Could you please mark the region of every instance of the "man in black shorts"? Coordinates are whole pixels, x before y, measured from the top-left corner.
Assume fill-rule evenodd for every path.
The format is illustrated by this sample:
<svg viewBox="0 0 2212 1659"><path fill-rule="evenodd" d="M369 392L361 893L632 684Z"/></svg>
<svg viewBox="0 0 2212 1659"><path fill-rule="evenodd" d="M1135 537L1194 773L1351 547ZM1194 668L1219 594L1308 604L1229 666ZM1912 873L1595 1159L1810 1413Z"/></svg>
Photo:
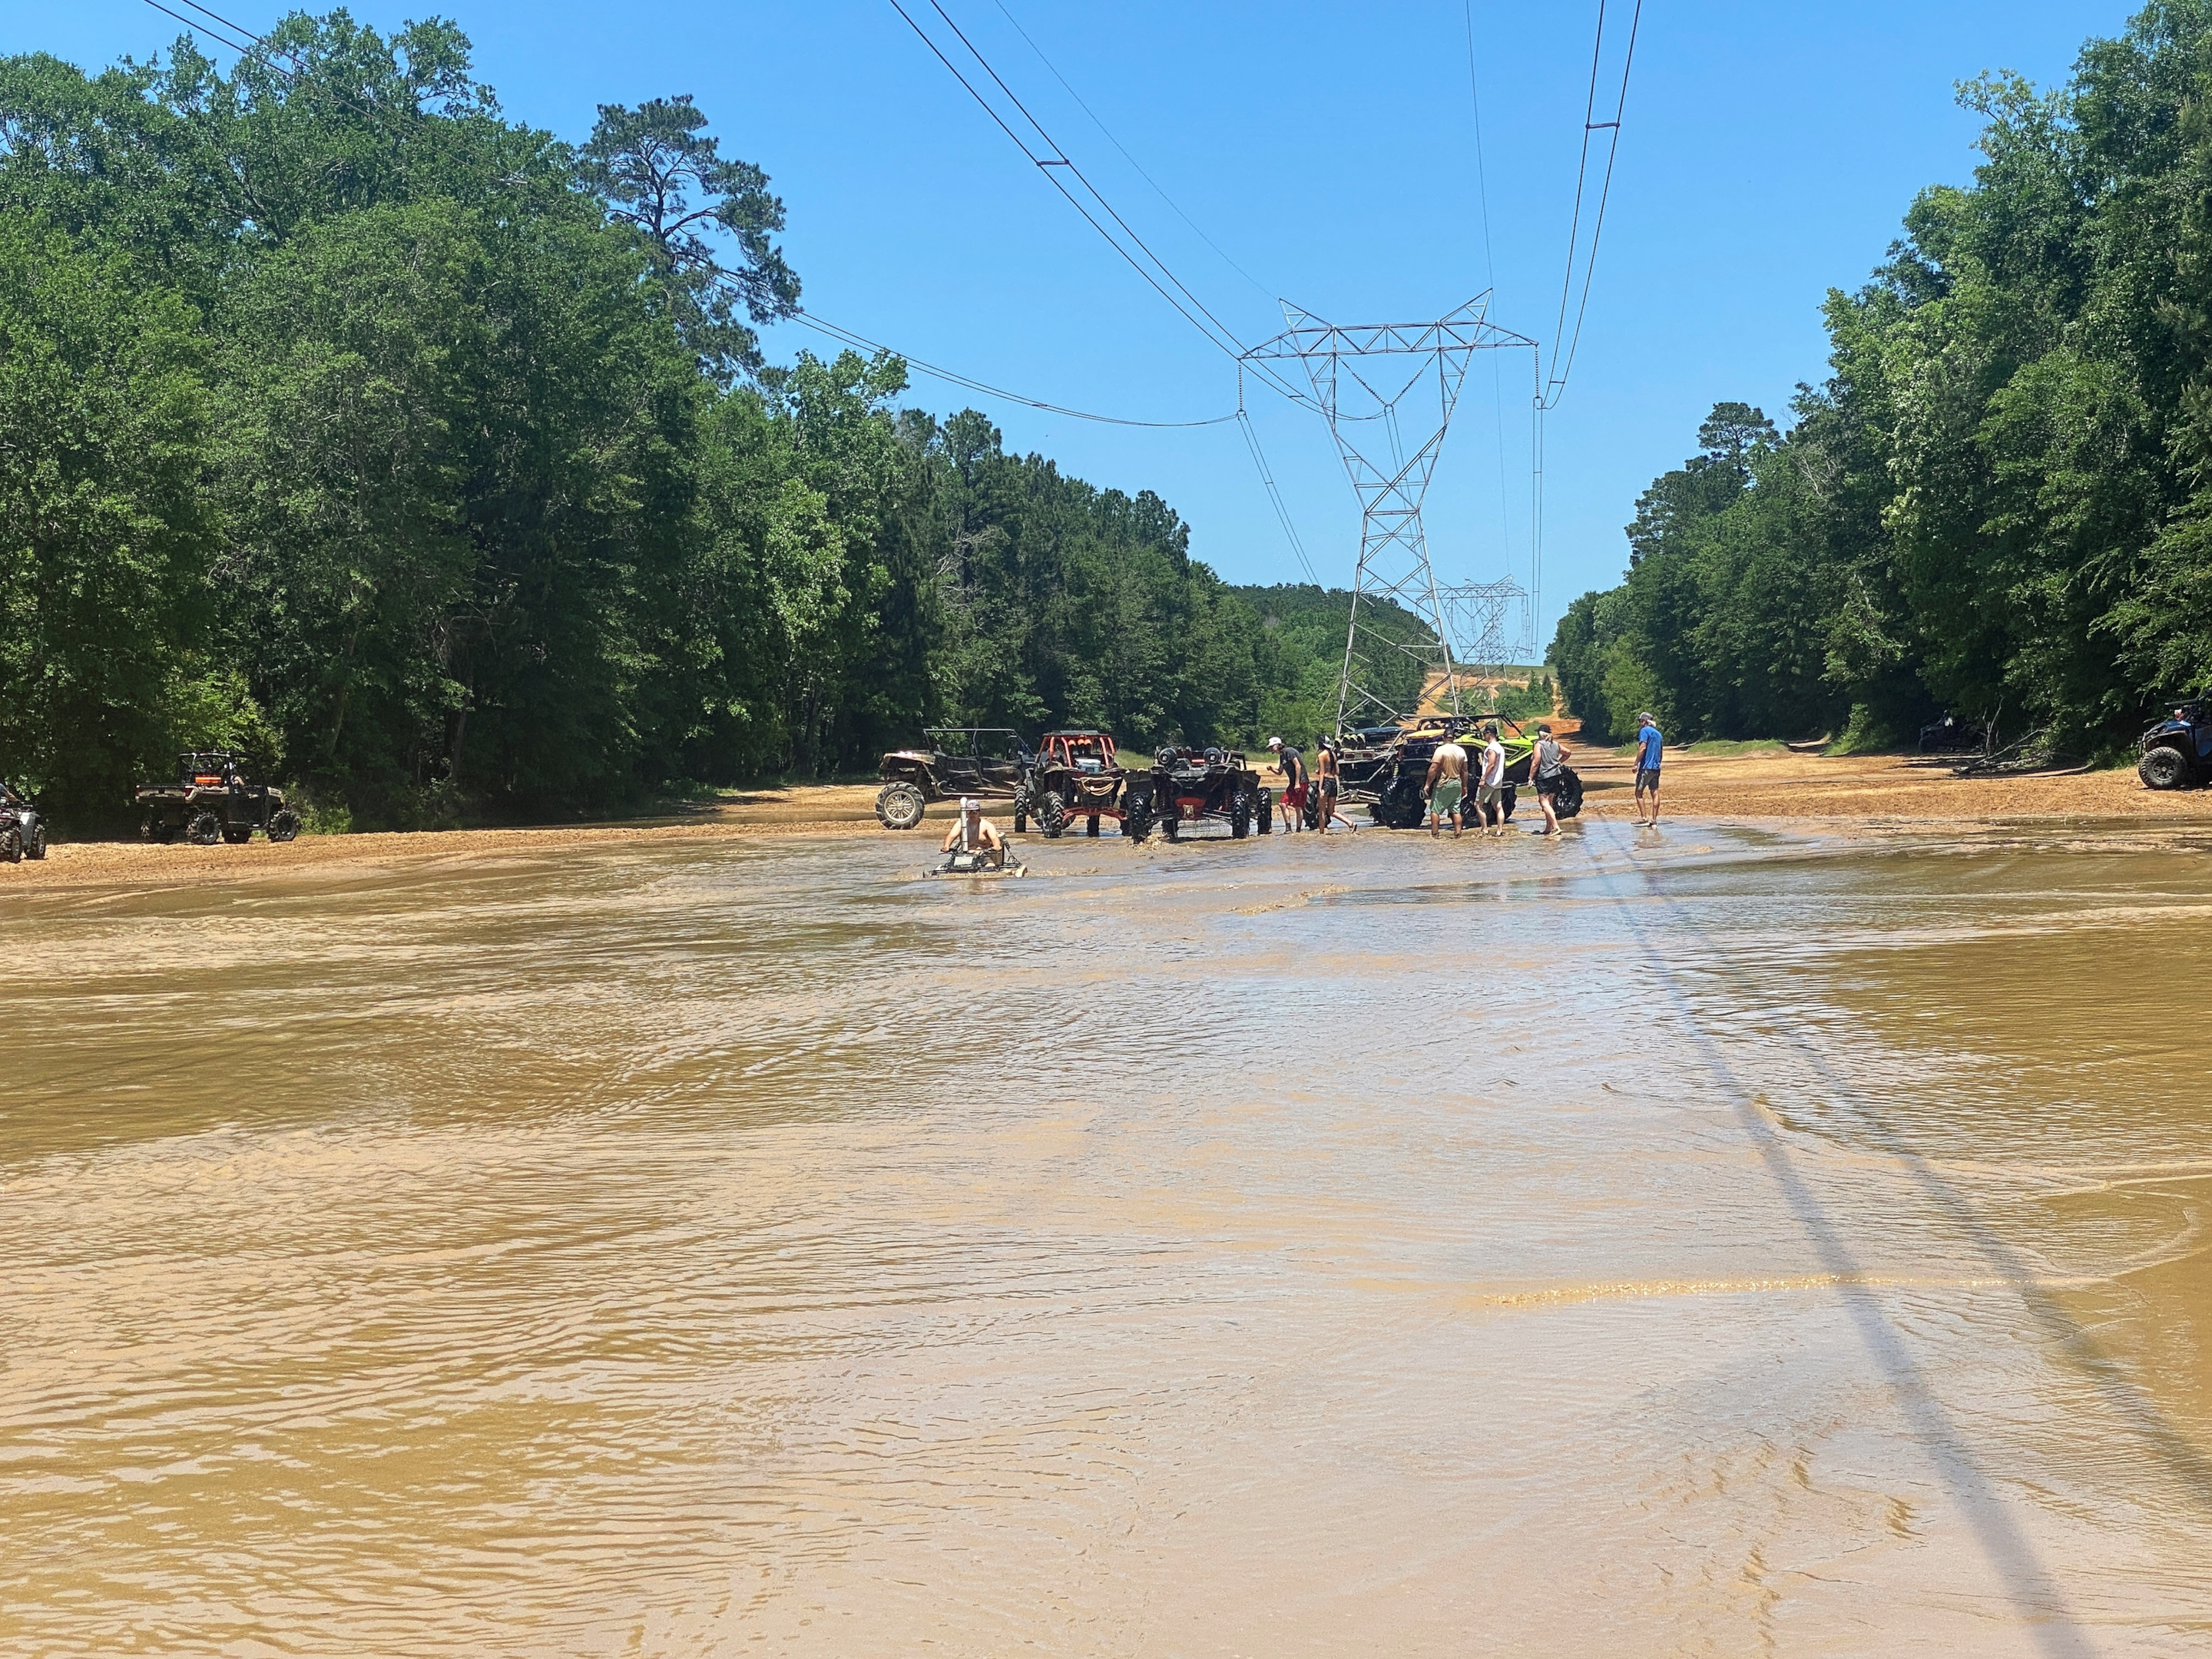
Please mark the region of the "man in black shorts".
<svg viewBox="0 0 2212 1659"><path fill-rule="evenodd" d="M1546 827L1536 834L1547 836L1558 833L1560 826L1557 811L1557 798L1563 786L1565 763L1572 753L1557 741L1547 721L1537 724L1537 738L1533 753L1531 769Z"/></svg>

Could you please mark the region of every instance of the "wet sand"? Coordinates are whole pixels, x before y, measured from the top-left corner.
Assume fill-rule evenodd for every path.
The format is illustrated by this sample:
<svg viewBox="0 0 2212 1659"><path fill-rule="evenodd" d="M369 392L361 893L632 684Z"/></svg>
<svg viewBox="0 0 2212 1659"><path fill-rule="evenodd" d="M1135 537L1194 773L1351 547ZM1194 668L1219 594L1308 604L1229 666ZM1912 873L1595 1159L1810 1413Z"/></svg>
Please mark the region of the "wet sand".
<svg viewBox="0 0 2212 1659"><path fill-rule="evenodd" d="M1835 757L1777 750L1723 756L1670 750L1664 767L1663 805L1667 818L1804 823L1849 834L1854 827L1972 826L1998 823L2125 822L2140 832L2212 823L2212 791L2150 792L2127 769L2057 777L1961 780L1952 776L1948 760L1890 756ZM191 887L336 864L382 868L420 860L549 858L612 844L647 846L757 836L805 836L819 839L886 836L873 817L874 783L840 783L754 789L654 817L612 823L307 837L277 848L257 839L245 847L149 846L131 842L58 843L43 864L0 865L0 893L76 885ZM1588 792L1586 813L1595 821L1634 817L1632 761L1609 750L1578 745L1571 720L1564 728ZM952 805L938 802L910 839L921 857L950 825ZM990 809L1005 829L1007 806L994 802ZM1364 810L1353 808L1352 817L1366 829Z"/></svg>
<svg viewBox="0 0 2212 1659"><path fill-rule="evenodd" d="M926 881L921 836L811 838L721 826L540 833L415 856L228 848L227 881L11 885L0 909L16 958L0 1107L0 1650L9 1653L644 1654L2185 1654L2212 1641L2212 1265L2202 1227L2212 1133L2190 1002L2212 903L2212 866L2118 823L1885 830L1686 823L1644 835L1600 813L1556 842L1366 835L1148 847L1030 840L1029 882Z"/></svg>

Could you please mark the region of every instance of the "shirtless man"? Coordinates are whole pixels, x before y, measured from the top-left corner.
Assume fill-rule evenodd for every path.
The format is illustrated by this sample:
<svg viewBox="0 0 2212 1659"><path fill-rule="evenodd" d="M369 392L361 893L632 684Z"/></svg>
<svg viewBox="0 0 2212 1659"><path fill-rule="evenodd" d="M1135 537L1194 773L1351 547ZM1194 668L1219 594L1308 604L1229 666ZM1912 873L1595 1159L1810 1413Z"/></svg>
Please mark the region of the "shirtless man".
<svg viewBox="0 0 2212 1659"><path fill-rule="evenodd" d="M1439 820L1449 817L1455 839L1462 832L1461 805L1467 784L1468 761L1467 751L1453 737L1448 736L1435 750L1425 779L1429 797L1428 827L1432 838L1439 837Z"/></svg>
<svg viewBox="0 0 2212 1659"><path fill-rule="evenodd" d="M1006 843L997 827L982 815L981 801L975 798L963 798L960 814L941 846L945 853L965 852L981 854L986 862L994 866L1003 866L1006 860Z"/></svg>

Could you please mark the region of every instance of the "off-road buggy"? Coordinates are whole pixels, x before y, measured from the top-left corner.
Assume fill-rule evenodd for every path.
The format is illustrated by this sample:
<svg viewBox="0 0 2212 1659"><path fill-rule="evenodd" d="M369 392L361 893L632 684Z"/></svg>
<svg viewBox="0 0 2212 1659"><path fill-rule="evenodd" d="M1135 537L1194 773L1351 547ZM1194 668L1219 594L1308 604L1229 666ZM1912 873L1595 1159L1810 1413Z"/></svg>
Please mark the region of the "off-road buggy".
<svg viewBox="0 0 2212 1659"><path fill-rule="evenodd" d="M925 732L930 746L891 751L883 756L878 772L884 781L875 801L875 815L886 829L911 830L921 823L927 803L964 796L1012 801L1018 829L1029 812L1027 782L1031 757L1018 732L1006 728L929 728Z"/></svg>
<svg viewBox="0 0 2212 1659"><path fill-rule="evenodd" d="M1087 835L1098 836L1102 819L1121 823L1127 834L1123 799L1128 775L1117 762L1115 741L1110 735L1093 729L1049 732L1042 738L1030 775L1027 805L1047 838L1057 838L1079 817L1087 820ZM1023 829L1022 803L1017 801L1016 830Z"/></svg>
<svg viewBox="0 0 2212 1659"><path fill-rule="evenodd" d="M1272 830L1273 800L1240 751L1170 745L1158 750L1150 772L1129 774L1124 783L1122 829L1126 836L1142 840L1157 823L1170 840L1178 839L1183 828L1200 822L1226 823L1233 838L1246 838L1255 823L1263 836Z"/></svg>
<svg viewBox="0 0 2212 1659"><path fill-rule="evenodd" d="M1480 776L1483 727L1495 720L1506 756L1500 807L1503 820L1510 821L1516 808L1518 790L1529 786L1535 740L1508 716L1492 714L1422 716L1402 728L1387 764L1376 769L1372 783L1371 817L1380 826L1404 829L1416 828L1425 821L1428 794L1426 776L1437 747L1448 738L1458 739L1469 756L1468 784L1462 815L1464 823L1474 811L1474 786ZM1583 799L1582 781L1571 768L1564 768L1555 805L1561 818L1578 816Z"/></svg>
<svg viewBox="0 0 2212 1659"><path fill-rule="evenodd" d="M233 751L196 751L179 754L175 783L137 786L133 796L142 817L141 834L148 841L166 844L182 838L198 845L244 844L258 828L273 842L289 842L299 833L300 823L280 789L245 782L240 773L242 757Z"/></svg>
<svg viewBox="0 0 2212 1659"><path fill-rule="evenodd" d="M26 858L36 860L46 858L47 840L43 815L27 793L0 780L0 861L16 863Z"/></svg>
<svg viewBox="0 0 2212 1659"><path fill-rule="evenodd" d="M2173 705L2173 716L2150 727L2139 739L2138 775L2148 787L2159 790L2201 786L2212 781L2212 721L2207 719L2205 701L2191 699Z"/></svg>

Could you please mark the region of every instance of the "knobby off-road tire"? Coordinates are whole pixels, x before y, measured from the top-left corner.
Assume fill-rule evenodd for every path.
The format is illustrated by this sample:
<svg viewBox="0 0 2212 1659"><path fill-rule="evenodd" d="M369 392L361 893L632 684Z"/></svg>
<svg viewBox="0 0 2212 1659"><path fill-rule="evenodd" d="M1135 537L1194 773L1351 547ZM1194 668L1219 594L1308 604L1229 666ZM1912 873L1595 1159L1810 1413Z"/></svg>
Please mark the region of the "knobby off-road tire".
<svg viewBox="0 0 2212 1659"><path fill-rule="evenodd" d="M222 823L212 811L202 811L191 818L185 830L186 838L195 845L213 847L222 838Z"/></svg>
<svg viewBox="0 0 2212 1659"><path fill-rule="evenodd" d="M1232 797L1230 811L1231 832L1232 839L1243 839L1249 836L1251 827L1254 809L1250 797L1242 791Z"/></svg>
<svg viewBox="0 0 2212 1659"><path fill-rule="evenodd" d="M268 839L273 842L287 842L295 838L301 828L297 816L289 809L281 809L270 816L265 832Z"/></svg>
<svg viewBox="0 0 2212 1659"><path fill-rule="evenodd" d="M1563 820L1578 816L1583 804L1583 787L1578 775L1570 769L1563 769L1555 798L1555 810L1559 817Z"/></svg>
<svg viewBox="0 0 2212 1659"><path fill-rule="evenodd" d="M226 823L222 827L221 832L223 842L230 845L242 845L250 841L253 827L250 824L235 824Z"/></svg>
<svg viewBox="0 0 2212 1659"><path fill-rule="evenodd" d="M1273 834L1273 800L1270 792L1263 787L1258 793L1256 799L1256 817L1259 833L1263 836Z"/></svg>
<svg viewBox="0 0 2212 1659"><path fill-rule="evenodd" d="M1068 823L1068 813L1065 804L1056 791L1048 789L1040 795L1037 801L1037 817L1040 828L1048 839L1058 839L1064 834Z"/></svg>
<svg viewBox="0 0 2212 1659"><path fill-rule="evenodd" d="M1504 787L1501 799L1502 823L1510 823L1514 817L1516 804L1516 787L1508 784Z"/></svg>
<svg viewBox="0 0 2212 1659"><path fill-rule="evenodd" d="M24 847L21 836L15 827L11 826L0 830L0 861L11 865L21 862L24 855Z"/></svg>
<svg viewBox="0 0 2212 1659"><path fill-rule="evenodd" d="M2191 768L2186 757L2179 750L2162 745L2147 750L2139 760L2137 769L2139 777L2145 786L2154 790L2169 790L2180 787L2190 780Z"/></svg>
<svg viewBox="0 0 2212 1659"><path fill-rule="evenodd" d="M33 860L43 860L46 855L48 843L44 825L42 822L36 825L25 844L25 855Z"/></svg>
<svg viewBox="0 0 2212 1659"><path fill-rule="evenodd" d="M926 803L921 789L911 782L902 780L886 784L879 792L875 803L875 814L884 828L894 830L907 830L917 827L922 821Z"/></svg>
<svg viewBox="0 0 2212 1659"><path fill-rule="evenodd" d="M1028 822L1033 812L1032 797L1030 785L1024 783L1018 787L1013 799L1012 818L1013 833L1025 833Z"/></svg>

